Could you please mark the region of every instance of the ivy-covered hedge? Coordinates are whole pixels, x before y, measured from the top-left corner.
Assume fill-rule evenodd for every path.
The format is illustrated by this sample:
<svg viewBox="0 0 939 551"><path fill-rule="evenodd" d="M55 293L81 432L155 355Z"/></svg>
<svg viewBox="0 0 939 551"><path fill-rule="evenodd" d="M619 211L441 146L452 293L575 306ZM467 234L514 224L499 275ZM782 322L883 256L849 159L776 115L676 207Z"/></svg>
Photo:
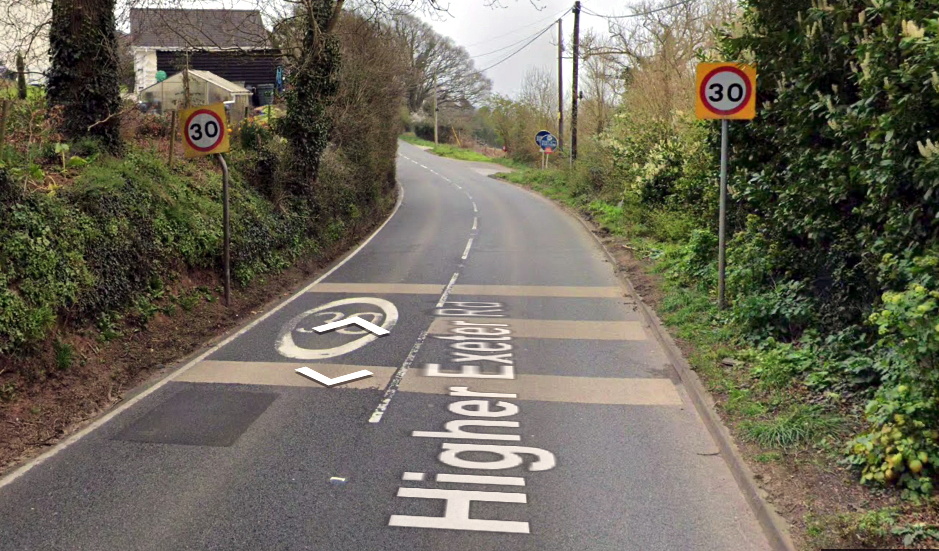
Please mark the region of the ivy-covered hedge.
<svg viewBox="0 0 939 551"><path fill-rule="evenodd" d="M31 193L0 205L0 284L0 354L14 352L41 340L58 320L88 320L130 304L134 298L184 270L215 268L221 256L221 182L216 169L172 172L154 154L130 151L123 159L109 158L92 163L69 188L57 194ZM297 255L317 243L321 228L310 223L304 212L295 208L279 210L236 176L232 181L233 268L237 281L246 282L257 275L282 268L294 261Z"/></svg>
<svg viewBox="0 0 939 551"><path fill-rule="evenodd" d="M171 171L146 138L140 144L130 144L122 157L92 155L89 165L67 172L72 181L63 186L45 187L22 168L28 162L46 162L48 171L57 170L57 158L44 159L10 147L7 160L0 164L0 355L26 352L43 342L54 328L99 320L130 306L144 296L191 270L220 270L222 251L221 172L210 160L180 161ZM244 124L228 161L231 168L232 265L235 282L244 284L263 274L278 271L374 222L393 200L394 172L398 127L386 123L396 119L401 96L396 86L399 60L379 25L347 14L339 26L346 29L333 44L344 59L334 96L315 109L318 117L330 119L320 130L333 128L329 148L315 161L319 169L316 179L299 189L288 184L310 176L296 163L284 134L292 126L273 124L274 131L254 121Z"/></svg>

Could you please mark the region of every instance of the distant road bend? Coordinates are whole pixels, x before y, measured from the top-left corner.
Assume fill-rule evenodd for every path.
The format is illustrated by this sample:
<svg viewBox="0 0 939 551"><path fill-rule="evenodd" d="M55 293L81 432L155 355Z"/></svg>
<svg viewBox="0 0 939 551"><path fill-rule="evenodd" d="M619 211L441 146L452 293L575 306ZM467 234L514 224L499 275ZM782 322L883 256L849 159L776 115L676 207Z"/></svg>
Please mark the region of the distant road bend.
<svg viewBox="0 0 939 551"><path fill-rule="evenodd" d="M131 399L77 437L0 482L0 550L444 550L673 550L758 550L770 548L715 445L597 244L578 222L544 199L486 176L491 168L442 158L401 143L397 175L405 192L398 210L366 244L327 275L167 379ZM381 338L352 325L321 334L311 328L356 315L391 332ZM294 371L308 366L329 379L365 369L374 375L328 388Z"/></svg>

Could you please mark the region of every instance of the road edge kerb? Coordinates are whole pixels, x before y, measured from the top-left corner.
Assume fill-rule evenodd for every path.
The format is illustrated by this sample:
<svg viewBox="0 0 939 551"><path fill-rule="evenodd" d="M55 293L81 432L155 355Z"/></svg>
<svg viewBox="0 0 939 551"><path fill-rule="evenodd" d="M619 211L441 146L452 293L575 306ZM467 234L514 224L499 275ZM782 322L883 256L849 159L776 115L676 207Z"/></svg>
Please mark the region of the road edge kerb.
<svg viewBox="0 0 939 551"><path fill-rule="evenodd" d="M618 279L628 296L633 298L646 325L665 352L671 366L677 373L699 415L718 446L722 456L773 549L777 551L796 551L790 536L787 522L764 497L765 492L756 482L753 472L739 451L733 438L717 412L714 399L704 387L698 375L694 371L656 313L642 299L624 273L617 270ZM525 186L491 176L494 180L511 185L550 203L577 220L591 237L614 267L618 266L617 261L582 214Z"/></svg>
<svg viewBox="0 0 939 551"><path fill-rule="evenodd" d="M77 424L75 430L44 452L26 461L0 477L0 489L12 483L35 468L104 425L108 422L192 367L207 356L246 332L293 300L306 293L311 288L343 265L369 243L396 215L403 201L404 189L400 182L396 182L395 190L397 195L395 204L388 216L371 232L310 279L301 284L295 292L284 298L272 300L259 309L257 314L246 319L240 324L223 333L209 339L195 350L157 372L146 380L127 392L117 404Z"/></svg>

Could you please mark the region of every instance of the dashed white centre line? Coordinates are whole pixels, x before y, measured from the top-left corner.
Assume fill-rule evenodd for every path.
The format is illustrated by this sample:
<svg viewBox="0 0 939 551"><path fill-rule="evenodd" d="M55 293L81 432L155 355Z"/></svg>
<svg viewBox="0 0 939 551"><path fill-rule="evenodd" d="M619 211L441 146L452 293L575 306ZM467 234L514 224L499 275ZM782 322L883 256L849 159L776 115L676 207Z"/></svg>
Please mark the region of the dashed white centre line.
<svg viewBox="0 0 939 551"><path fill-rule="evenodd" d="M395 373L392 377L381 400L369 419L369 423L379 423L398 389L404 377L417 355L428 335L430 329L428 326L419 336L402 365ZM459 272L455 272L444 290L436 306L439 309L444 306L459 276Z"/></svg>
<svg viewBox="0 0 939 551"><path fill-rule="evenodd" d="M389 383L381 400L369 419L369 423L379 423L401 383L427 337L430 327L421 333L402 365L395 373ZM474 213L478 213L478 207L470 193L448 178L438 173L426 166L405 156L400 155L405 159L425 169L461 190L471 200ZM443 308L460 274L459 271L454 273L451 279L443 291L435 308ZM497 478L504 477L477 477L470 475L463 477L454 474L452 482L477 483L490 483ZM473 243L478 224L478 217L474 217L472 229L474 233L469 239L461 258L463 260L467 259ZM423 479L424 473L406 473L405 480L410 480L409 475L415 479ZM513 479L513 481L505 483L514 485L519 483ZM523 480L520 485L525 485Z"/></svg>
<svg viewBox="0 0 939 551"><path fill-rule="evenodd" d="M442 308L445 304L451 292L453 287L459 276L459 272L455 272L450 281L444 290L437 304L436 303L436 308Z"/></svg>
<svg viewBox="0 0 939 551"><path fill-rule="evenodd" d="M470 237L468 241L465 249L463 253L461 259L465 261L468 257L474 238Z"/></svg>

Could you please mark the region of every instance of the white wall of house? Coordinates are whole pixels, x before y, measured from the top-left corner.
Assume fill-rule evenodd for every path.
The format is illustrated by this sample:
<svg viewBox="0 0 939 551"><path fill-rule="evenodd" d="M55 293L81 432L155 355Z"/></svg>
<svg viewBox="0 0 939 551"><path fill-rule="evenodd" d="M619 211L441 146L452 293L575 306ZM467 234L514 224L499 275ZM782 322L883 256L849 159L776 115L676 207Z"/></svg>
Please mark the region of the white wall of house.
<svg viewBox="0 0 939 551"><path fill-rule="evenodd" d="M31 84L44 84L45 74L50 67L48 34L51 15L51 0L0 0L2 4L10 3L9 7L0 8L0 64L12 71L16 71L16 52L23 52L27 75L27 82Z"/></svg>
<svg viewBox="0 0 939 551"><path fill-rule="evenodd" d="M135 92L139 93L142 90L156 83L157 61L157 50L145 47L133 47L132 50L134 59L135 81Z"/></svg>

